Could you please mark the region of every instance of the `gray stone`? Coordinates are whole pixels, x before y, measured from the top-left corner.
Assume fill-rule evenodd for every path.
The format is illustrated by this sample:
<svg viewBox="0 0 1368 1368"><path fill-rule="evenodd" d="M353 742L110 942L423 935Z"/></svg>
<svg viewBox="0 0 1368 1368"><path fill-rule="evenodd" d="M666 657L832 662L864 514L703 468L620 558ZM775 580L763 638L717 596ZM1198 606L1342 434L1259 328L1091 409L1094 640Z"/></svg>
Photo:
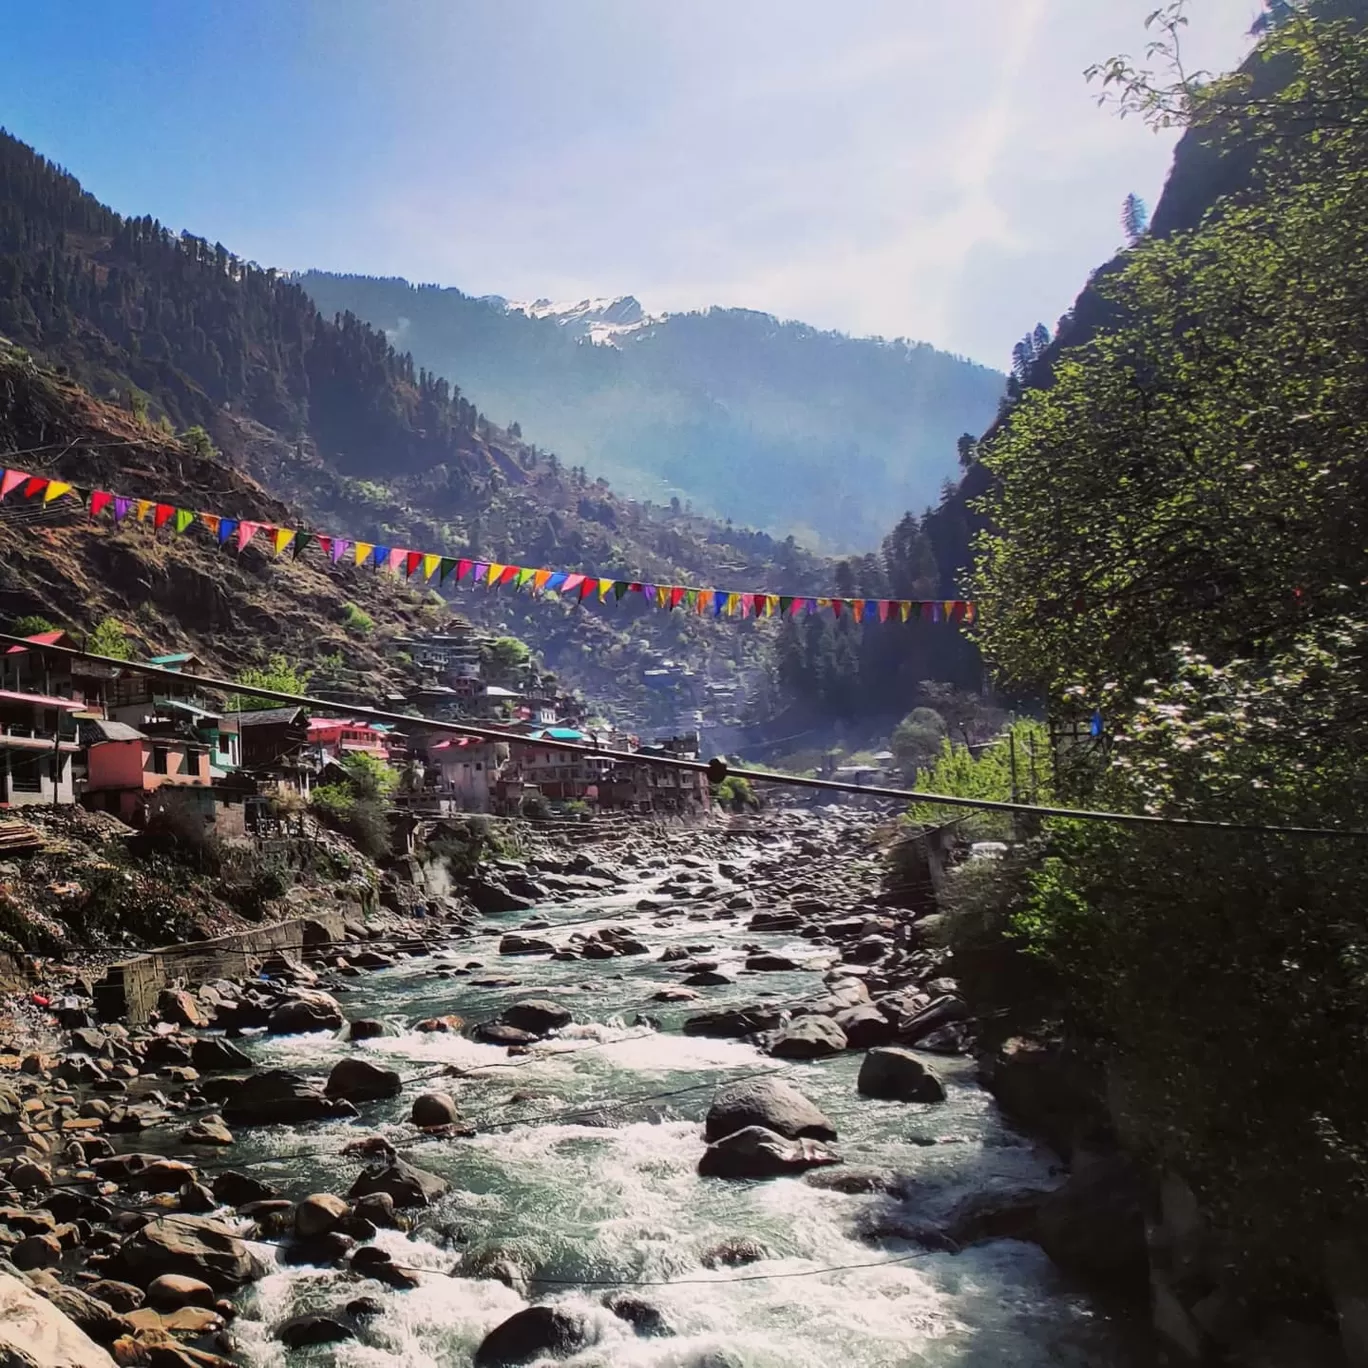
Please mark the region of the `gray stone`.
<svg viewBox="0 0 1368 1368"><path fill-rule="evenodd" d="M0 1273L0 1363L6 1368L115 1368L114 1359L46 1298L17 1278Z"/></svg>
<svg viewBox="0 0 1368 1368"><path fill-rule="evenodd" d="M411 1114L411 1119L415 1125L425 1128L433 1128L457 1124L460 1119L455 1100L449 1093L430 1092L419 1095L414 1101Z"/></svg>
<svg viewBox="0 0 1368 1368"><path fill-rule="evenodd" d="M584 1347L590 1339L588 1323L583 1316L557 1307L538 1305L519 1311L496 1327L481 1342L474 1356L474 1368L508 1368L543 1356L566 1357Z"/></svg>
<svg viewBox="0 0 1368 1368"><path fill-rule="evenodd" d="M288 1070L266 1070L233 1090L224 1104L223 1115L229 1124L298 1124L314 1120L353 1116L357 1114L355 1107L345 1100L329 1098L318 1083Z"/></svg>
<svg viewBox="0 0 1368 1368"><path fill-rule="evenodd" d="M118 1254L120 1269L130 1281L147 1285L162 1274L177 1273L200 1279L219 1291L230 1292L263 1276L264 1268L239 1237L226 1224L204 1217L181 1214L171 1214L148 1222L125 1241Z"/></svg>
<svg viewBox="0 0 1368 1368"><path fill-rule="evenodd" d="M354 1199L377 1193L386 1193L391 1197L396 1207L424 1207L438 1200L448 1189L448 1183L439 1176L414 1167L395 1157L383 1169L362 1171L348 1193Z"/></svg>
<svg viewBox="0 0 1368 1368"><path fill-rule="evenodd" d="M294 989L290 998L272 1011L267 1019L266 1026L268 1032L275 1034L297 1034L324 1031L335 1031L343 1025L344 1017L339 1005L331 995L317 990Z"/></svg>
<svg viewBox="0 0 1368 1368"><path fill-rule="evenodd" d="M769 1053L775 1057L794 1059L810 1059L826 1057L843 1052L847 1047L846 1036L839 1026L826 1017L811 1016L797 1019L777 1034L769 1044Z"/></svg>
<svg viewBox="0 0 1368 1368"><path fill-rule="evenodd" d="M401 1079L398 1072L356 1057L347 1057L338 1061L330 1073L324 1091L329 1098L346 1100L352 1102L364 1102L394 1097L401 1091Z"/></svg>
<svg viewBox="0 0 1368 1368"><path fill-rule="evenodd" d="M751 1126L761 1126L788 1139L809 1138L823 1140L836 1140L837 1132L830 1120L792 1085L782 1079L761 1078L740 1081L722 1087L715 1095L705 1121L705 1137L710 1142Z"/></svg>
<svg viewBox="0 0 1368 1368"><path fill-rule="evenodd" d="M862 1063L857 1082L857 1089L862 1095L884 1099L927 1103L944 1101L945 1087L938 1075L909 1050L894 1046L870 1049Z"/></svg>
<svg viewBox="0 0 1368 1368"><path fill-rule="evenodd" d="M841 1163L839 1155L812 1139L791 1140L759 1126L752 1126L728 1135L708 1146L699 1162L698 1171L701 1175L731 1178L768 1178L801 1173L810 1168Z"/></svg>
<svg viewBox="0 0 1368 1368"><path fill-rule="evenodd" d="M294 1231L299 1238L310 1239L332 1232L348 1214L349 1206L345 1200L333 1194L317 1193L304 1198L294 1210Z"/></svg>
<svg viewBox="0 0 1368 1368"><path fill-rule="evenodd" d="M498 1023L537 1036L541 1036L570 1024L573 1018L569 1009L553 999L528 999L514 1004L502 1011L497 1018Z"/></svg>

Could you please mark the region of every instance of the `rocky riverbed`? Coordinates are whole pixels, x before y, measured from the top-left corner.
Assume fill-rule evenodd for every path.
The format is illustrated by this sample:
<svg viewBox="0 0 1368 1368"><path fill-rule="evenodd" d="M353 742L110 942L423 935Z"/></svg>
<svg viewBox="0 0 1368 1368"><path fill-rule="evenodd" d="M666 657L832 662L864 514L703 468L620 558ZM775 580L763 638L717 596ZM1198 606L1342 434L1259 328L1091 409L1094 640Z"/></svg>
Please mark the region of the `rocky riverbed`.
<svg viewBox="0 0 1368 1368"><path fill-rule="evenodd" d="M146 1026L97 1020L87 982L75 977L12 1009L1 1092L0 1325L23 1323L36 1364L514 1364L550 1361L690 1368L853 1365L1125 1365L1139 1352L1137 1330L1082 1294L1067 1268L1096 1254L1071 1236L1069 1200L1047 1154L1008 1128L976 1081L973 1026L930 922L879 900L880 862L866 815L837 809L780 815L757 831L644 832L592 850L546 843L528 861L499 861L426 915L350 921L342 942L311 935L301 955L267 959L252 978L167 988Z"/></svg>

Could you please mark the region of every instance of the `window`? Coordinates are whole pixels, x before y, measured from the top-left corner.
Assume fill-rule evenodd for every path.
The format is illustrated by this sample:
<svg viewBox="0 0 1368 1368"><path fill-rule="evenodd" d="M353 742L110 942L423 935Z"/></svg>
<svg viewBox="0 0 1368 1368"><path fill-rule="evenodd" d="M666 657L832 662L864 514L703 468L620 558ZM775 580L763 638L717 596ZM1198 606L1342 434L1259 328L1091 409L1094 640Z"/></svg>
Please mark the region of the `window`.
<svg viewBox="0 0 1368 1368"><path fill-rule="evenodd" d="M169 773L169 748L162 746L153 746L153 774L165 775Z"/></svg>
<svg viewBox="0 0 1368 1368"><path fill-rule="evenodd" d="M46 756L27 755L11 752L11 791L22 793L42 793L43 780L48 776L48 760Z"/></svg>

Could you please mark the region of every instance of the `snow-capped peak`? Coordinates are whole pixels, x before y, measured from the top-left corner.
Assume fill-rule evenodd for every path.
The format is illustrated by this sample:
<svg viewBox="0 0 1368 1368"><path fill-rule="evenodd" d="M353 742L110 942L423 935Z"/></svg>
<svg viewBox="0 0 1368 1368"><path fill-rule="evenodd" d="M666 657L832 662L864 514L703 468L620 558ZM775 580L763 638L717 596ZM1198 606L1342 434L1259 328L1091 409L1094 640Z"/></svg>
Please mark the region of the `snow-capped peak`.
<svg viewBox="0 0 1368 1368"><path fill-rule="evenodd" d="M518 301L505 301L504 306L510 312L520 312L532 318L552 320L577 338L586 339L596 345L617 345L619 337L661 320L665 316L647 314L634 296L588 298L575 303L554 301L544 298L532 302Z"/></svg>

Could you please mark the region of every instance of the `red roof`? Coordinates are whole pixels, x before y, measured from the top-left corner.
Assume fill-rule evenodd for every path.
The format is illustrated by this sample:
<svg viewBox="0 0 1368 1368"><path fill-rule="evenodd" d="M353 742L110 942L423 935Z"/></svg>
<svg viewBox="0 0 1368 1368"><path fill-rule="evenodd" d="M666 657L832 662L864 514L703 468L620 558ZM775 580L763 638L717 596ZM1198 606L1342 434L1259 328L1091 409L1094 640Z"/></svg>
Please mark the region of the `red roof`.
<svg viewBox="0 0 1368 1368"><path fill-rule="evenodd" d="M21 702L50 708L75 711L82 711L87 707L84 703L73 699L14 691L0 690L0 700Z"/></svg>
<svg viewBox="0 0 1368 1368"><path fill-rule="evenodd" d="M50 631L26 636L25 639L38 645L58 645L67 634L64 630L58 629ZM26 651L27 647L15 644L9 647L7 653L22 653Z"/></svg>

